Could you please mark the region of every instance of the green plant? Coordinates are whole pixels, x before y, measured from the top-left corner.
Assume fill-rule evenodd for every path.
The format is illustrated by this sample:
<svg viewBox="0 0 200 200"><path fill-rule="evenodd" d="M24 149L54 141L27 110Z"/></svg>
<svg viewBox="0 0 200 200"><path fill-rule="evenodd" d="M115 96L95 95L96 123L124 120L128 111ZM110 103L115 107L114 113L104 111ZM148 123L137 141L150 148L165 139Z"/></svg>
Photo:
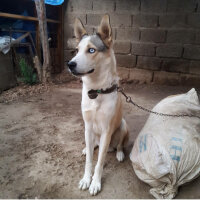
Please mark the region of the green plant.
<svg viewBox="0 0 200 200"><path fill-rule="evenodd" d="M33 84L37 83L37 74L36 74L31 66L27 64L26 60L23 58L21 58L19 62L20 69L22 78L22 81L27 84L33 85Z"/></svg>

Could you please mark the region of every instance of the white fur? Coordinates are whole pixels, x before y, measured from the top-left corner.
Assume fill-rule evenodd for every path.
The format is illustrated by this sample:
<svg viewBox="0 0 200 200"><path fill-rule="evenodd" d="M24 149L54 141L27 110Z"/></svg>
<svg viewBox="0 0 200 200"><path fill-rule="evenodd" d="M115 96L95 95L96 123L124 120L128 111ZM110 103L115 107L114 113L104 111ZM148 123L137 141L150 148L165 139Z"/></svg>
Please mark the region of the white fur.
<svg viewBox="0 0 200 200"><path fill-rule="evenodd" d="M71 60L77 63L77 72L82 73L88 72L89 70L94 69L93 73L86 75L82 77L83 84L82 95L82 100L81 105L82 113L85 125L85 137L86 147L82 153L86 155L85 172L83 177L79 183L79 188L83 190L89 188L90 195L96 195L101 189L101 180L104 162L106 154L108 150L112 135L115 130L111 130L111 121L116 112L119 95L117 91L104 95L100 93L96 99L90 99L88 96L88 91L92 89L105 89L110 87L114 84L118 84L119 79L117 75L116 68L116 62L113 49L112 48L108 49L109 53L109 56L105 56L104 52L99 52L96 60L91 59L91 56L87 52L88 45L90 40L90 35L80 41L78 46L79 50L76 56ZM95 169L93 177L92 176L92 166L94 147L99 144L99 151L98 160ZM124 158L124 154L122 151L120 146L116 156L120 163ZM122 124L123 131L127 131L126 127L126 122L122 120Z"/></svg>
<svg viewBox="0 0 200 200"><path fill-rule="evenodd" d="M86 56L85 56L87 49L87 45L90 39L90 37L85 37L87 38L82 39L79 44L78 47L79 45L79 52L77 54L71 61L73 61L77 63L77 68L76 66L77 71L81 73L85 73L89 71L90 70L95 67L95 62L90 62L92 61L91 59L89 63L88 61L88 57Z"/></svg>
<svg viewBox="0 0 200 200"><path fill-rule="evenodd" d="M86 186L89 187L89 182L91 182L92 170L92 161L95 138L93 138L100 134L100 138L102 135L99 146L103 146L105 142L105 136L107 133L108 128L110 124L109 124L115 110L118 96L117 91L106 95L100 95L95 99L90 99L87 93L90 89L107 88L111 86L112 82L116 82L118 79L118 77L112 77L111 73L109 76L107 70L102 70L101 72L102 82L95 82L95 75L86 76L82 78L83 82L82 99L81 105L85 127L86 152L86 156L88 155L88 159L86 157L85 174L83 178L80 182L80 189L85 189ZM92 182L89 189L91 195L96 195L101 189L101 179L103 167L98 161L95 170ZM84 119L84 112L91 111L92 113L91 119L88 121ZM103 61L100 67L104 68L108 66L104 62ZM99 151L99 155L103 154L100 147ZM123 161L122 157L117 160Z"/></svg>

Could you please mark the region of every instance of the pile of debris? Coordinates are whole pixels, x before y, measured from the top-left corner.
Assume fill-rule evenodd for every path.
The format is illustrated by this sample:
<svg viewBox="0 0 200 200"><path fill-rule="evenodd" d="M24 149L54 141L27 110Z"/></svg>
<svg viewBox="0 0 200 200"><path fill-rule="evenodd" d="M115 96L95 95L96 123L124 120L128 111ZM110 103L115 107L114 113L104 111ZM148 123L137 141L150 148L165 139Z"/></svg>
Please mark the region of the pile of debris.
<svg viewBox="0 0 200 200"><path fill-rule="evenodd" d="M30 97L34 96L38 94L41 94L45 92L49 92L53 84L51 83L47 83L49 84L40 84L29 86L31 85L24 85L24 84L8 90L3 92L0 96L0 103L7 103L18 100L21 98L26 97Z"/></svg>

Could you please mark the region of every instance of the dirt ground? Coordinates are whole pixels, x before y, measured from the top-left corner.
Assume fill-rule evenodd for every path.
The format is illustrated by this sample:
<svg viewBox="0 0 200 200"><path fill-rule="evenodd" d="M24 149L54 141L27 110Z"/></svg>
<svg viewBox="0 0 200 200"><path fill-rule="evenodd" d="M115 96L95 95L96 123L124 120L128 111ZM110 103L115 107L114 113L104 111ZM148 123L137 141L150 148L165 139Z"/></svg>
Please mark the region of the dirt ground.
<svg viewBox="0 0 200 200"><path fill-rule="evenodd" d="M78 188L79 181L82 177L84 170L85 157L81 156L81 152L84 147L84 126L81 114L80 106L81 100L81 85L78 80L70 83L54 84L46 90L30 95L29 91L22 97L10 99L0 98L0 192L0 198L113 198L127 199L130 198L153 198L149 193L150 186L142 182L136 177L129 159L129 155L134 141L145 122L148 116L148 114L135 108L124 101L124 115L130 130L130 140L126 150L126 158L124 162L120 163L116 160L115 153L108 153L104 169L102 181L102 191L95 197L90 196L88 190L81 192ZM124 86L126 91L135 101L144 106L151 109L158 101L167 96L188 91L191 88L162 86L125 84ZM179 189L179 193L176 198L200 198L200 192L199 188L200 182L200 178L197 179ZM94 166L97 160L98 149L95 149Z"/></svg>

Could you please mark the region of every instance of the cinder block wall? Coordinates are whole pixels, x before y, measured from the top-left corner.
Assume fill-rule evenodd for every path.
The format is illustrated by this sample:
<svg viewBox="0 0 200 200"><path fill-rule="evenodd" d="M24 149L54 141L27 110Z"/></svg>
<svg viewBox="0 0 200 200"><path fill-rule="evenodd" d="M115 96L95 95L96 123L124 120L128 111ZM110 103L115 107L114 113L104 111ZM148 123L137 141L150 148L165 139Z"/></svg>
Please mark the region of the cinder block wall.
<svg viewBox="0 0 200 200"><path fill-rule="evenodd" d="M79 17L90 34L94 32L95 28L99 25L101 18L107 12L110 16L114 42L114 48L116 55L117 63L120 75L125 79L134 80L142 82L153 82L161 84L167 84L176 85L180 84L189 85L200 86L200 0L68 0L66 3L66 9L64 19L64 37L65 61L69 60L73 55L73 50L75 46L75 40L73 32L73 25L75 17Z"/></svg>

